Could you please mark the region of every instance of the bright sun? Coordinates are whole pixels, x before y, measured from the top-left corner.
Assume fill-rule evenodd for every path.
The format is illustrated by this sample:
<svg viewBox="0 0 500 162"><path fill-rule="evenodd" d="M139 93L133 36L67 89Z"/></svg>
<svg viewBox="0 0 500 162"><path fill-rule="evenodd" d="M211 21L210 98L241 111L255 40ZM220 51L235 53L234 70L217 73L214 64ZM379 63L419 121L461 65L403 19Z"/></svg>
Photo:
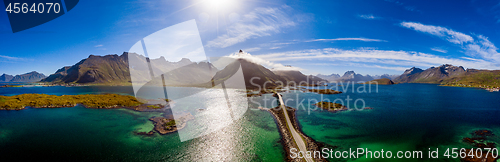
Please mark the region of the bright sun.
<svg viewBox="0 0 500 162"><path fill-rule="evenodd" d="M232 5L233 5L233 4L235 0L207 0L208 4L208 7L212 8L210 9L218 10L218 11L226 9Z"/></svg>

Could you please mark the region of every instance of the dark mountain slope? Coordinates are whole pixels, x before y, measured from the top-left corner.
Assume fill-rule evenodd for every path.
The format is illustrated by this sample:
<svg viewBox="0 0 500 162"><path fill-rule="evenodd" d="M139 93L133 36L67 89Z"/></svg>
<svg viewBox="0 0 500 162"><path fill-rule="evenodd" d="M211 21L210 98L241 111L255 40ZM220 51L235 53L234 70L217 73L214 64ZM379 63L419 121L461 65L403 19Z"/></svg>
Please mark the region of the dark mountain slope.
<svg viewBox="0 0 500 162"><path fill-rule="evenodd" d="M4 74L0 76L0 82L10 82L10 79L11 81L14 76L6 74Z"/></svg>
<svg viewBox="0 0 500 162"><path fill-rule="evenodd" d="M274 71L275 74L282 77L283 78L285 83L288 82L295 82L296 86L297 85L304 83L311 84L316 84L319 82L323 82L327 83L328 81L324 79L314 76L311 75L307 76L302 73L299 71Z"/></svg>
<svg viewBox="0 0 500 162"><path fill-rule="evenodd" d="M47 77L43 74L39 73L35 71L24 74L20 75L18 75L14 76L10 81L11 82L37 82Z"/></svg>

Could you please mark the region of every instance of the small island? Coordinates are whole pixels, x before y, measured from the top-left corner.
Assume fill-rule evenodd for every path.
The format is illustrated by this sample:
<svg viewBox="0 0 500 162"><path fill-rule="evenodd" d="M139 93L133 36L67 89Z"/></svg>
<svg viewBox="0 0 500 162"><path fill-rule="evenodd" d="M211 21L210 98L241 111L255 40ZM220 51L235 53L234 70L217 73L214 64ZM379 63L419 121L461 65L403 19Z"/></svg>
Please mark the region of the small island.
<svg viewBox="0 0 500 162"><path fill-rule="evenodd" d="M386 85L391 85L395 84L392 80L385 78L381 78L383 79L377 79L363 83L364 84L371 84Z"/></svg>
<svg viewBox="0 0 500 162"><path fill-rule="evenodd" d="M163 135L170 133L175 132L178 130L182 129L186 126L188 121L194 119L193 115L190 113L184 113L186 114L182 114L181 117L178 118L178 120L170 119L168 119L164 117L153 117L148 120L152 121L154 124L154 130L160 134Z"/></svg>
<svg viewBox="0 0 500 162"><path fill-rule="evenodd" d="M319 102L315 104L312 104L324 110L326 110L332 112L336 112L348 110L348 108L347 107L343 105L338 103L335 103L323 101L321 102Z"/></svg>
<svg viewBox="0 0 500 162"><path fill-rule="evenodd" d="M307 89L307 91L312 92L314 92L320 94L339 94L343 92L339 91L338 91L330 89Z"/></svg>

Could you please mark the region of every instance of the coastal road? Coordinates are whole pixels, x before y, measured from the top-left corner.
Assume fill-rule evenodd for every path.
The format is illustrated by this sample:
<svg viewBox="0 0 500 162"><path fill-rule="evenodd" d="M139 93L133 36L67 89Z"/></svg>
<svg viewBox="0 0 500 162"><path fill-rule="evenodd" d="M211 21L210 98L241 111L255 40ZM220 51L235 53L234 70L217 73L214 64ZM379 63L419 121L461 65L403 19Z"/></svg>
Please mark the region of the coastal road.
<svg viewBox="0 0 500 162"><path fill-rule="evenodd" d="M283 110L286 121L293 138L295 142L299 148L297 149L301 152L305 154L302 155L305 155L307 148L305 142L302 137L298 134L296 129L293 126L287 112L286 107L283 101L281 94L277 93L277 95L279 99L280 104L280 108ZM313 162L315 161L311 158L303 158L308 162Z"/></svg>

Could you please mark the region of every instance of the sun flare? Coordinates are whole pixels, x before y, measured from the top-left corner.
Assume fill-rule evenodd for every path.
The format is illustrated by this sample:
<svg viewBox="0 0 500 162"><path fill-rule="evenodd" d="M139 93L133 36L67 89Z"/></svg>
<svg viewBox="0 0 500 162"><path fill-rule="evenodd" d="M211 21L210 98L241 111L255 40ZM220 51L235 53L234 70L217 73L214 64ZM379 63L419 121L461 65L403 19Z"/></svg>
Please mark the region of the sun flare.
<svg viewBox="0 0 500 162"><path fill-rule="evenodd" d="M231 6L234 5L234 1L236 0L206 0L208 3L208 5L206 5L212 9L217 10L222 10L226 9Z"/></svg>

